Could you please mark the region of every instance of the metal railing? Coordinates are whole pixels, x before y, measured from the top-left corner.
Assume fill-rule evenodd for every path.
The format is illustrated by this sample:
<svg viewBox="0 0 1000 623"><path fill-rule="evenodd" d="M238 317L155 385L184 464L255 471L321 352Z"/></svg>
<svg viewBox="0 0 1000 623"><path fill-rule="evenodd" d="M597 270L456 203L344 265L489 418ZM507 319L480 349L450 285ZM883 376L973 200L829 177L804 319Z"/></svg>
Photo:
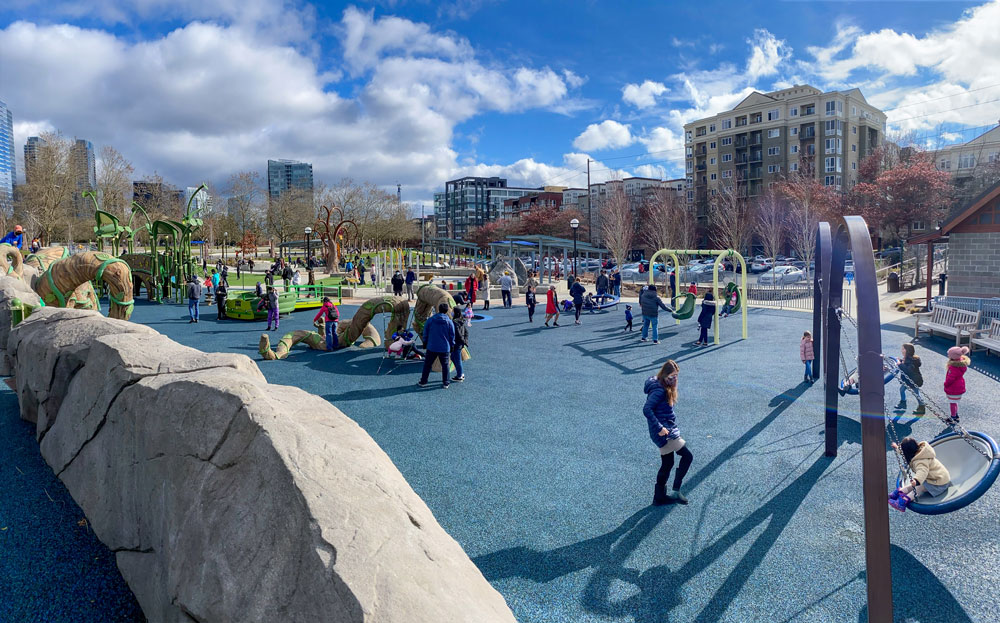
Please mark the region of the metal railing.
<svg viewBox="0 0 1000 623"><path fill-rule="evenodd" d="M777 309L788 309L806 311L812 311L814 307L814 293L812 281L789 284L779 284L775 285L761 284L747 284L747 299L750 306ZM849 314L853 313L853 291L845 288L843 292L842 308Z"/></svg>

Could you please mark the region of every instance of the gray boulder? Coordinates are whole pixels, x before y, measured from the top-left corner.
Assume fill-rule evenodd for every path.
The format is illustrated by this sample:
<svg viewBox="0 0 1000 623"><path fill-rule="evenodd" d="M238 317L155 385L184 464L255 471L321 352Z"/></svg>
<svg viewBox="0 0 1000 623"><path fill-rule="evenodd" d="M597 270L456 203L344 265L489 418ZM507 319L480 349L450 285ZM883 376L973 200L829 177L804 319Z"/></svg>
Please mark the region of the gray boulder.
<svg viewBox="0 0 1000 623"><path fill-rule="evenodd" d="M40 297L22 280L9 276L0 276L0 375L9 375L11 371L11 361L7 351L7 345L11 330L12 318L12 308L16 301L37 306L41 303Z"/></svg>
<svg viewBox="0 0 1000 623"><path fill-rule="evenodd" d="M455 622L482 623L515 621L504 601L436 520L385 454L359 426L326 401L295 388L267 385L233 366L188 372L151 375L124 385L110 400L74 382L55 427L66 427L68 418L107 406L105 421L62 470L60 477L86 513L96 534L117 554L119 566L150 620L171 622L210 621ZM92 349L86 367L107 365L100 346ZM48 459L56 436L54 429L43 443Z"/></svg>
<svg viewBox="0 0 1000 623"><path fill-rule="evenodd" d="M40 440L51 426L59 410L72 378L85 362L92 342L95 338L115 333L131 333L158 335L153 329L125 321L105 318L98 311L45 307L36 311L11 331L7 344L14 372L22 419L36 423L36 437Z"/></svg>

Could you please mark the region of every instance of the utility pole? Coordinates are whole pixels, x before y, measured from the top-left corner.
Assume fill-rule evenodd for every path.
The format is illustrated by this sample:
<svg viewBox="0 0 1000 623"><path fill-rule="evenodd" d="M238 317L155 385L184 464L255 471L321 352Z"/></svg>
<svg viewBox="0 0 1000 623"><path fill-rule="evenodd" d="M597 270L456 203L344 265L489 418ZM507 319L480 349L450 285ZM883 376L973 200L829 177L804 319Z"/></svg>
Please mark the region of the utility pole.
<svg viewBox="0 0 1000 623"><path fill-rule="evenodd" d="M593 210L591 194L591 187L590 166L591 160L588 156L587 163L587 208L588 212L587 214L588 232L589 240L593 243L593 227L592 210Z"/></svg>

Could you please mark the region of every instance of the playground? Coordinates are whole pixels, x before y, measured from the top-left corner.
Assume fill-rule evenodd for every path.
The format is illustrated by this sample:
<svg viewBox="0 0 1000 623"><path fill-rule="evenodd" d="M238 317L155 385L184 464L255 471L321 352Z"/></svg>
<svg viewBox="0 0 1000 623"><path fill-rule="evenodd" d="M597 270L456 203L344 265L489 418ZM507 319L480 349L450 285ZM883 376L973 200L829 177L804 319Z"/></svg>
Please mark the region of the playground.
<svg viewBox="0 0 1000 623"><path fill-rule="evenodd" d="M443 524L506 599L520 621L570 621L865 620L864 539L858 398L841 398L838 457L824 457L823 387L802 383L797 340L812 324L808 313L751 310L749 340L740 340L739 318L722 319L720 346L695 348L695 322L661 323L661 345L639 344L638 333L622 335L622 312L583 315L583 325L546 329L528 321L521 305L507 311L494 305L492 320L473 324L466 381L445 392L415 388L421 364L385 360L380 349L353 348L331 353L295 348L286 360L258 363L270 382L299 386L336 404L372 435ZM986 621L1000 604L991 586L997 580L995 523L1000 501L994 490L963 510L937 517L891 512L891 527L896 621ZM680 364L678 420L695 458L684 486L691 505L649 506L657 461L642 415L642 383L669 357ZM199 349L242 353L256 359L260 324L208 319L188 326L185 307L137 301L133 319ZM963 404L963 423L996 436L999 432L989 410L1000 383L998 360L976 353ZM922 338L917 344L929 393L943 384L947 339ZM902 416L896 426L900 433L928 440L943 430L937 419ZM883 327L884 352L895 353L913 334L906 322ZM282 317L281 332L310 328L310 311ZM886 402L896 403L895 385L886 387ZM349 318L357 309L345 304L341 314ZM886 492L896 475L885 473Z"/></svg>

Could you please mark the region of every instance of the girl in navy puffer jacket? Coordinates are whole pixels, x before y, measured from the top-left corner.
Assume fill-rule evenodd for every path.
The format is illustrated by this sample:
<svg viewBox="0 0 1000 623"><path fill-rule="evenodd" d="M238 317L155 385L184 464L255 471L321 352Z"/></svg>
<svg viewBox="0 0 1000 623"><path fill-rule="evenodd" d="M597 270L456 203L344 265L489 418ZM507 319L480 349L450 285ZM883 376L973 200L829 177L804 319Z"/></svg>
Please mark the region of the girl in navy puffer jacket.
<svg viewBox="0 0 1000 623"><path fill-rule="evenodd" d="M682 481L690 466L693 456L680 435L673 410L677 395L677 380L679 368L675 361L667 360L657 375L648 379L645 384L644 390L647 396L643 411L647 421L651 440L658 447L661 457L661 465L657 474L653 505L661 505L676 502L687 505L688 501L680 491ZM669 495L665 489L666 482L673 467L675 452L681 459L675 476L672 491Z"/></svg>

